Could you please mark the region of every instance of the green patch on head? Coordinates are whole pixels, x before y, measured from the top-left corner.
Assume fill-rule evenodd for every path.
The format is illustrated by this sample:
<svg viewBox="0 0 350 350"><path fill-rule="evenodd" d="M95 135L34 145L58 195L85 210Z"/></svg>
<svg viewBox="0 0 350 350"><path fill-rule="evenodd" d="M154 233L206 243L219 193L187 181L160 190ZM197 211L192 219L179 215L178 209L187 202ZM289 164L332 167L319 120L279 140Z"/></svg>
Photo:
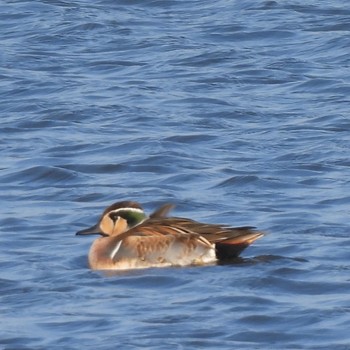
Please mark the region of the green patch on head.
<svg viewBox="0 0 350 350"><path fill-rule="evenodd" d="M129 228L130 227L133 227L139 224L144 221L147 217L145 213L143 211L139 210L121 209L123 210L118 210L115 214L125 219L128 223Z"/></svg>

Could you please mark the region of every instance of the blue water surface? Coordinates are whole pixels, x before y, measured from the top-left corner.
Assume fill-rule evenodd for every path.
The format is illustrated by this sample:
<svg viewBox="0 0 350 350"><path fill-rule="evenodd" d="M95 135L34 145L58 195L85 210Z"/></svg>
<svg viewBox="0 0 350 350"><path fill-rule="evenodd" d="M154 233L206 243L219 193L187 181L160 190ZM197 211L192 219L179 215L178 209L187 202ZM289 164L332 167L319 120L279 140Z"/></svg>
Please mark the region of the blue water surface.
<svg viewBox="0 0 350 350"><path fill-rule="evenodd" d="M0 2L0 151L1 208L0 215L0 348L5 350L88 349L317 349L350 350L350 264L349 218L350 214L350 34L350 3L339 1L188 0L74 1L56 0L4 1ZM76 237L74 232L95 223L105 206L124 199L138 200L148 212L169 201L177 205L174 214L212 223L256 226L268 234L242 253L242 259L234 263L199 267L151 269L108 274L89 270L86 257L93 237Z"/></svg>

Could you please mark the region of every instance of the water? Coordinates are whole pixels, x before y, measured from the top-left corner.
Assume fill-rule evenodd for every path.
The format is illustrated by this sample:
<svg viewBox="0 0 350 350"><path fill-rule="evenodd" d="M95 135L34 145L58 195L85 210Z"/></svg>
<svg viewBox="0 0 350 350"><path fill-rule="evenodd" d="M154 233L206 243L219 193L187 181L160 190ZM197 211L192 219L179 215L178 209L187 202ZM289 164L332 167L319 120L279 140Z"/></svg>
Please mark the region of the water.
<svg viewBox="0 0 350 350"><path fill-rule="evenodd" d="M38 1L0 1L1 65L0 72L1 226L0 279L0 349L7 349L218 349L350 349L349 254L350 175L349 96L350 88L349 27L350 5L341 1L226 1L162 1L146 0L124 1ZM174 214L208 222L256 226L268 234L244 252L238 263L203 267L152 269L111 274L89 271L86 259L92 237L75 237L74 232L94 223L106 205L125 199L138 200L149 212L162 203L172 202L177 205Z"/></svg>

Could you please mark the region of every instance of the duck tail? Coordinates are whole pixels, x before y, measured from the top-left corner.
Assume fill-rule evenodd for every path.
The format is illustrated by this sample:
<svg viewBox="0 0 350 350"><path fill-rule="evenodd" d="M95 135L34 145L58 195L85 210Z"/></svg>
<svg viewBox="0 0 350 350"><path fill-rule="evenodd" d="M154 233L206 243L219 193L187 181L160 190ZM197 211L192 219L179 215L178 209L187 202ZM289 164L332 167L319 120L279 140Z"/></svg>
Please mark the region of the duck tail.
<svg viewBox="0 0 350 350"><path fill-rule="evenodd" d="M250 231L239 236L228 238L222 241L216 242L215 249L216 247L216 255L219 260L227 260L237 258L241 252L256 240L262 237L264 233L257 231Z"/></svg>

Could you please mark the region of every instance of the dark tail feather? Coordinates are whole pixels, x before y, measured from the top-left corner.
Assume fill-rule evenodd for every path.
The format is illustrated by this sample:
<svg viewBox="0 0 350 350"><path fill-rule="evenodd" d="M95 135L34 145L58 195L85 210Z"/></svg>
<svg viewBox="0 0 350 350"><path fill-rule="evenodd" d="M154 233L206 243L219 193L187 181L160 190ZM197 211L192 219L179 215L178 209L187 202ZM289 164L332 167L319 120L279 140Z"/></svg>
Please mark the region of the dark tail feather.
<svg viewBox="0 0 350 350"><path fill-rule="evenodd" d="M257 239L263 236L263 233L259 232L252 233L229 239L219 242L215 243L216 251L216 255L219 260L227 260L237 258L241 252Z"/></svg>

